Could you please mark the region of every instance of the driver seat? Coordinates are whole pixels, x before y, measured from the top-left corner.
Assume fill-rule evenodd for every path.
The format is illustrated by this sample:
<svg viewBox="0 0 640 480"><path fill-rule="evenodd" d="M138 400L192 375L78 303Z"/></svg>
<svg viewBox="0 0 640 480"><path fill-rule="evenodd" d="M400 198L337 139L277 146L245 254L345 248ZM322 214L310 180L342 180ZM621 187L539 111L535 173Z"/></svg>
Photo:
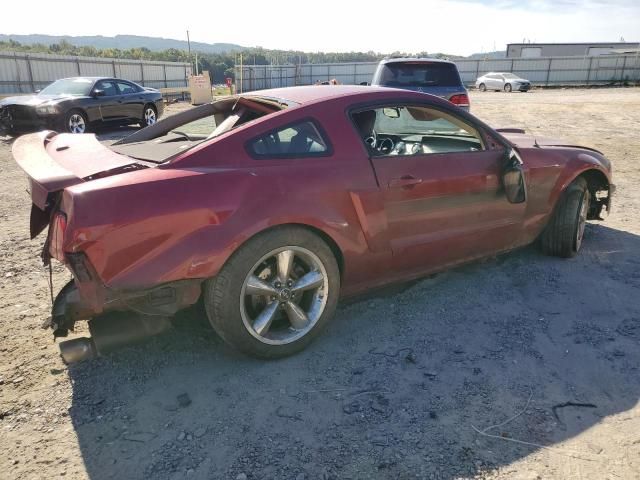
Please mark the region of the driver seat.
<svg viewBox="0 0 640 480"><path fill-rule="evenodd" d="M357 128L363 140L373 135L374 128L377 115L375 110L365 110L365 111L354 113L352 117Z"/></svg>

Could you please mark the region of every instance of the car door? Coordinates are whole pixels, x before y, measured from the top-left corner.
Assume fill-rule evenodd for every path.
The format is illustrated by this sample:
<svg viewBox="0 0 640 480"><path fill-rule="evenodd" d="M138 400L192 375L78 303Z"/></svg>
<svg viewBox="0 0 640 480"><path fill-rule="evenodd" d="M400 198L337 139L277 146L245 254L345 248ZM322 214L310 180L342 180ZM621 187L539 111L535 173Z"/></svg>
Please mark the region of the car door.
<svg viewBox="0 0 640 480"><path fill-rule="evenodd" d="M505 163L506 150L494 142L482 131L452 112L435 109L427 105L395 105L372 109L375 113L375 125L367 143L381 192L386 216L389 241L394 258L394 267L404 271L429 270L507 249L519 242L526 203L513 204L508 201L503 190L501 180L502 168ZM355 122L362 113L358 112L353 115Z"/></svg>
<svg viewBox="0 0 640 480"><path fill-rule="evenodd" d="M96 83L92 92L93 101L90 107L98 110L98 118L99 118L106 122L110 122L120 120L121 118L120 94L115 82L111 80L101 80Z"/></svg>
<svg viewBox="0 0 640 480"><path fill-rule="evenodd" d="M486 83L487 89L493 90L500 87L496 87L497 82L496 79L496 75L490 74L486 76Z"/></svg>
<svg viewBox="0 0 640 480"><path fill-rule="evenodd" d="M122 113L122 117L131 120L140 120L143 116L144 98L143 93L139 91L138 87L126 81L118 81L116 82L120 95L120 106Z"/></svg>

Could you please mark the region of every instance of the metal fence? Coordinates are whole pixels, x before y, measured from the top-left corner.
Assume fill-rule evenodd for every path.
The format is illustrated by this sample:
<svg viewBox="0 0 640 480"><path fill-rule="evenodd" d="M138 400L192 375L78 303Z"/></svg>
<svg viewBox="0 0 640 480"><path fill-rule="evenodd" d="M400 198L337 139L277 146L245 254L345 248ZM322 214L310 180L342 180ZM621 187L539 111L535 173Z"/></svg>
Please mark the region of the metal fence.
<svg viewBox="0 0 640 480"><path fill-rule="evenodd" d="M467 85L472 85L478 76L492 71L501 72L511 72L528 79L535 85L553 86L570 85L592 85L627 82L632 84L640 82L640 57L636 55L610 55L575 57L554 57L517 59L472 59L455 61L463 81ZM246 91L300 85L309 85L334 79L343 84L358 84L371 81L377 62L283 65L245 65L241 68L236 66L236 81L242 92Z"/></svg>
<svg viewBox="0 0 640 480"><path fill-rule="evenodd" d="M121 78L133 81L147 87L160 88L183 87L187 86L187 78L191 71L190 63L184 63L117 59L94 57L87 57L11 52L0 52L0 94L25 93L30 93L42 88L57 79L76 76L104 76Z"/></svg>

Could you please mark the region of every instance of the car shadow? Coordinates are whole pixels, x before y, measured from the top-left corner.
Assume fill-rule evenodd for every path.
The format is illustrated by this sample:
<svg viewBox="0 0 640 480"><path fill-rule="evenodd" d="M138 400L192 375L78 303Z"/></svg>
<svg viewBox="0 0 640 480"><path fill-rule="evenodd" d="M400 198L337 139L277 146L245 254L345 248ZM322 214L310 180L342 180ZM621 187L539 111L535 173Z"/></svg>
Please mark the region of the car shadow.
<svg viewBox="0 0 640 480"><path fill-rule="evenodd" d="M404 290L345 303L322 336L303 353L276 362L249 359L226 347L210 328L200 305L176 316L174 330L138 346L126 348L106 357L68 367L73 386L71 417L89 478L234 478L242 472L250 479L339 478L427 478L450 479L471 476L502 467L583 433L612 416L632 409L640 398L640 303L635 301L640 285L640 236L591 223L581 255L569 260L546 257L531 247L410 284ZM589 467L596 453L588 449L565 460ZM612 448L603 437L598 448Z"/></svg>

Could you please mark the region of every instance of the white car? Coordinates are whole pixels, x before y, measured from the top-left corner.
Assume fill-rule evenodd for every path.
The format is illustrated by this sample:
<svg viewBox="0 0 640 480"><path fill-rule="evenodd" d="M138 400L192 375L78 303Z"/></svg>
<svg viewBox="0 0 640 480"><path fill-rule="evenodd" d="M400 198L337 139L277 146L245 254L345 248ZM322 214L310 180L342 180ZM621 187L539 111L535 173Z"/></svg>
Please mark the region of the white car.
<svg viewBox="0 0 640 480"><path fill-rule="evenodd" d="M490 72L476 79L475 86L481 91L492 90L509 92L516 91L527 92L531 87L530 81L522 78L512 73Z"/></svg>

